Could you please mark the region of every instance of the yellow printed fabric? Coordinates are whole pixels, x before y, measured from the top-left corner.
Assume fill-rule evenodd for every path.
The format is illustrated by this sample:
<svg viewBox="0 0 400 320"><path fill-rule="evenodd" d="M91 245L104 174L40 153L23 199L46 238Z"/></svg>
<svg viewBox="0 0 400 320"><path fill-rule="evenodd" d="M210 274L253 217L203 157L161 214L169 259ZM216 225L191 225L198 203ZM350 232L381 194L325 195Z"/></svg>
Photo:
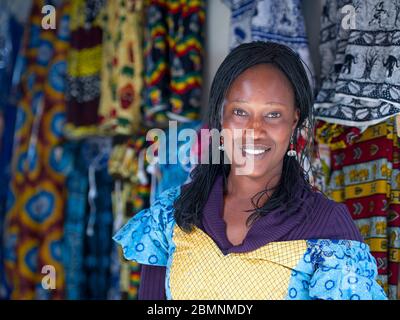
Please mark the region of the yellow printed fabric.
<svg viewBox="0 0 400 320"><path fill-rule="evenodd" d="M67 110L67 122L64 130L67 136L74 138L82 138L97 134L98 113L100 94L100 81L102 50L102 37L101 14L105 0L71 0L71 16L69 25L70 31L70 48L67 59L67 86L66 90Z"/></svg>
<svg viewBox="0 0 400 320"><path fill-rule="evenodd" d="M68 0L57 7L57 30L41 28L42 10L47 1L33 0L30 19L25 30L21 58L26 62L21 76L20 91L17 112L17 122L15 130L15 144L12 162L13 176L10 183L10 191L8 195L8 206L4 226L4 240L7 245L5 255L5 271L7 283L11 290L11 299L60 299L64 297L65 282L62 252L66 173L69 163L62 145L63 137L62 129L65 118L65 81L66 57L68 49L70 8ZM51 285L55 288L51 290L42 285L43 271L57 275Z"/></svg>
<svg viewBox="0 0 400 320"><path fill-rule="evenodd" d="M400 249L400 149L394 116L378 124L369 127L363 132L356 128L326 123L318 120L317 127L317 140L330 148L330 168L327 185L327 193L333 200L346 204L355 222L377 261L379 274L378 281L385 289L390 299L396 299L399 294L399 257L398 253Z"/></svg>
<svg viewBox="0 0 400 320"><path fill-rule="evenodd" d="M109 135L129 135L135 133L140 123L140 113L141 93L143 82L142 68L143 69L142 35L143 1L116 0L107 2L104 13L102 60L101 87L101 94L99 114L99 119L100 125L99 130L103 133Z"/></svg>

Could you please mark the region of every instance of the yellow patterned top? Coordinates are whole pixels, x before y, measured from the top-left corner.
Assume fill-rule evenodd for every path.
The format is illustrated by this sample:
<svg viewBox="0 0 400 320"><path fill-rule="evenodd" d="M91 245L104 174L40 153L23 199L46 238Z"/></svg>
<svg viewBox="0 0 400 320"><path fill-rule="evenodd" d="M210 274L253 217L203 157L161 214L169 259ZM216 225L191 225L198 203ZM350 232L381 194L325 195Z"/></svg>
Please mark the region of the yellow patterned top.
<svg viewBox="0 0 400 320"><path fill-rule="evenodd" d="M174 240L176 247L170 273L170 288L173 299L213 299L217 300L228 299L240 300L241 299L267 300L286 299L292 271L306 251L307 246L305 240L276 242L270 243L254 251L243 253L231 253L225 256L211 238L200 229L196 228L189 235L183 231L176 225L174 231Z"/></svg>

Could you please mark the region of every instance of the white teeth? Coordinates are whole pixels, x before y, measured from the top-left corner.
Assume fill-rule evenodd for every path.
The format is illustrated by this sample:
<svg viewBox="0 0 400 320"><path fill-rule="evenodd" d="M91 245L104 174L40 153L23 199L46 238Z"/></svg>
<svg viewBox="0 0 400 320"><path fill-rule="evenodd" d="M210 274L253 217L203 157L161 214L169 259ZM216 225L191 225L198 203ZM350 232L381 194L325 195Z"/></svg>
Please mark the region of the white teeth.
<svg viewBox="0 0 400 320"><path fill-rule="evenodd" d="M244 151L245 152L251 155L259 155L267 151L268 150L262 149L249 149L245 148L243 149Z"/></svg>

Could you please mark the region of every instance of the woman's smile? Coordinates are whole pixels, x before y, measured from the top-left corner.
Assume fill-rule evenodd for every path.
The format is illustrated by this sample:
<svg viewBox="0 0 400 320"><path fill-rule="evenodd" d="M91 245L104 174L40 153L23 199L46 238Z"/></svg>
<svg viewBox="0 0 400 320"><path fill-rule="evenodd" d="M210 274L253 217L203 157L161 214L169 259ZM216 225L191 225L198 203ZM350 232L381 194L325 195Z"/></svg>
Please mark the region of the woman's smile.
<svg viewBox="0 0 400 320"><path fill-rule="evenodd" d="M255 145L251 145L247 144L241 147L242 153L243 156L249 158L254 158L254 160L259 160L264 159L265 156L271 151L272 147L270 146L259 144Z"/></svg>

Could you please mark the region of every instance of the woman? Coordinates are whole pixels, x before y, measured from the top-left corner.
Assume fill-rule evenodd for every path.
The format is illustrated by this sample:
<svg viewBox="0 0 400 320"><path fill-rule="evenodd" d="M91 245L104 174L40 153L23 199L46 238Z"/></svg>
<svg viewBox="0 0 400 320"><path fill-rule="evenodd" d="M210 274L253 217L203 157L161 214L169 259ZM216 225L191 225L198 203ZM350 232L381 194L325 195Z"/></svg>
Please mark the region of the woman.
<svg viewBox="0 0 400 320"><path fill-rule="evenodd" d="M228 132L221 138L220 153L228 156L218 164L200 164L193 170L190 184L165 191L153 205L134 216L113 238L122 246L125 257L145 265L141 291L150 291L163 282L167 299L386 299L385 293L375 280L377 273L376 264L344 205L335 203L313 190L296 155L298 131L308 125L308 132L312 132L312 94L305 70L297 54L285 46L267 42L253 42L238 46L224 59L216 74L210 91L208 127ZM254 134L254 140L251 144L243 138L250 129ZM242 129L243 135L237 142L232 129ZM246 174L238 174L240 168L248 163L251 170ZM304 147L300 159L308 156L309 148ZM156 295L142 294L142 297L161 297ZM239 161L237 154L244 158L245 163Z"/></svg>

